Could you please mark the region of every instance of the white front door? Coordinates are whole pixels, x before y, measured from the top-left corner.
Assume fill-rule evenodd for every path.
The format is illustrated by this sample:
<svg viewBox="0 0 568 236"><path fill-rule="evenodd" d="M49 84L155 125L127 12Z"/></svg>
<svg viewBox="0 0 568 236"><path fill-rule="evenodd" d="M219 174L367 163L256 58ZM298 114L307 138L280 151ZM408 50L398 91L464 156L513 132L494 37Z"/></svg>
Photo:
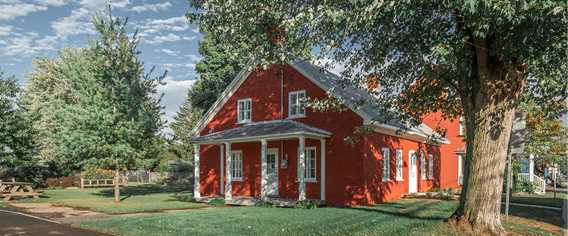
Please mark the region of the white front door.
<svg viewBox="0 0 568 236"><path fill-rule="evenodd" d="M411 150L409 153L409 193L415 193L418 191L417 172L417 157L415 151Z"/></svg>
<svg viewBox="0 0 568 236"><path fill-rule="evenodd" d="M458 183L459 185L463 185L463 155L459 154L458 155Z"/></svg>
<svg viewBox="0 0 568 236"><path fill-rule="evenodd" d="M273 148L275 149L268 149L267 154L267 166L266 175L267 173L266 180L267 180L266 185L266 192L267 196L278 196L278 149Z"/></svg>

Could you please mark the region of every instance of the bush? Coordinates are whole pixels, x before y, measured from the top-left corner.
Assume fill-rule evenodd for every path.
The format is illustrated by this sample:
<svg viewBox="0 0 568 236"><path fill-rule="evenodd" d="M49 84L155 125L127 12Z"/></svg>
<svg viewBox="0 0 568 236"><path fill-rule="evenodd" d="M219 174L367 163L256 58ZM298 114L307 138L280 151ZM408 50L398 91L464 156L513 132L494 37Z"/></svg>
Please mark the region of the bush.
<svg viewBox="0 0 568 236"><path fill-rule="evenodd" d="M214 206L220 206L225 205L225 200L221 198L216 198L214 199L213 199L207 202L207 204Z"/></svg>
<svg viewBox="0 0 568 236"><path fill-rule="evenodd" d="M316 209L318 206L317 202L313 200L302 200L304 201L299 201L295 203L294 208L301 209Z"/></svg>
<svg viewBox="0 0 568 236"><path fill-rule="evenodd" d="M76 187L80 186L80 178L76 176L69 176L65 177L53 178L48 178L45 182L46 186L50 188L61 188L72 187Z"/></svg>
<svg viewBox="0 0 568 236"><path fill-rule="evenodd" d="M536 191L536 185L533 183L524 183L523 186L523 192L528 192L526 193L534 194Z"/></svg>
<svg viewBox="0 0 568 236"><path fill-rule="evenodd" d="M82 174L83 178L88 179L113 179L115 176L115 171L112 170L102 169L95 167L87 167L83 173Z"/></svg>
<svg viewBox="0 0 568 236"><path fill-rule="evenodd" d="M272 208L276 206L272 203L265 201L261 200L256 203L255 204L256 207L259 207Z"/></svg>

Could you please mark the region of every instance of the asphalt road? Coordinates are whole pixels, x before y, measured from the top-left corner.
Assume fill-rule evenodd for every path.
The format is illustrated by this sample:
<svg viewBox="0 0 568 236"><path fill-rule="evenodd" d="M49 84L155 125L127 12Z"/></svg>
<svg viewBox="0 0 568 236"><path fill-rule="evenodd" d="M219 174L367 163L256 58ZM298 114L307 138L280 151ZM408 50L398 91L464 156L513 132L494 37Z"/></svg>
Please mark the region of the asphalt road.
<svg viewBox="0 0 568 236"><path fill-rule="evenodd" d="M88 236L105 236L105 234L98 233L91 231L81 229L73 228L69 226L45 219L32 216L16 212L0 209L0 236L4 236L39 235L43 236L56 235L64 235L71 236L69 235Z"/></svg>

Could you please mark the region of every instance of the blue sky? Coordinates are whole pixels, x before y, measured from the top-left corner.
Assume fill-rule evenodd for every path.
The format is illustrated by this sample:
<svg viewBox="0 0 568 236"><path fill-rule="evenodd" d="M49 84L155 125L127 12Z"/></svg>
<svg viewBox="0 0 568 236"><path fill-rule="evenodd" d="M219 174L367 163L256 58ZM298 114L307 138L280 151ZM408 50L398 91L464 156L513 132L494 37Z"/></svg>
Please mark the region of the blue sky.
<svg viewBox="0 0 568 236"><path fill-rule="evenodd" d="M25 85L26 75L33 70L33 58L43 56L53 58L61 48L72 47L84 47L90 39L97 37L90 21L92 16L98 12L105 11L107 3L111 3L114 16L127 16L129 20L129 30L139 29L141 40L139 48L142 52L141 57L147 67L156 66L156 74L161 74L164 70L168 70L167 84L159 88L165 94L162 103L165 107L165 119L171 119L185 98L187 89L191 86L196 77L195 64L201 57L197 51L198 41L202 38L195 25L190 25L183 15L190 9L189 2L185 0L169 1L155 0L4 0L0 0L0 69L8 75L14 75Z"/></svg>

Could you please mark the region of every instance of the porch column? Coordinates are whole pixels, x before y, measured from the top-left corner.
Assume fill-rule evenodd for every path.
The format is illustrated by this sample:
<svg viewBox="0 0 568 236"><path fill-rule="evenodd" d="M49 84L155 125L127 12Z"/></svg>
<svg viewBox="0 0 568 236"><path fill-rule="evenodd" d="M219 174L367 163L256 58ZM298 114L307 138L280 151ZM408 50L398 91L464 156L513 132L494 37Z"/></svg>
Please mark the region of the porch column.
<svg viewBox="0 0 568 236"><path fill-rule="evenodd" d="M261 198L265 200L267 196L266 192L267 182L267 141L263 138L261 141Z"/></svg>
<svg viewBox="0 0 568 236"><path fill-rule="evenodd" d="M220 190L219 194L222 195L224 194L224 184L225 186L224 177L224 146L222 143L220 146L219 144L220 153L219 151L220 163L220 167L219 171L220 179Z"/></svg>
<svg viewBox="0 0 568 236"><path fill-rule="evenodd" d="M529 180L531 183L534 182L534 156L535 155L531 154L529 156Z"/></svg>
<svg viewBox="0 0 568 236"><path fill-rule="evenodd" d="M232 171L231 162L231 155L232 157L231 150L231 143L225 143L225 147L226 167L226 174L225 193L225 200L231 200L232 198L232 178L231 169Z"/></svg>
<svg viewBox="0 0 568 236"><path fill-rule="evenodd" d="M200 146L199 144L195 144L193 145L194 149L194 198L200 198Z"/></svg>
<svg viewBox="0 0 568 236"><path fill-rule="evenodd" d="M325 172L326 168L325 161L326 155L325 146L326 140L321 138L320 143L320 190L320 198L323 202L325 199L325 183L326 185L325 176Z"/></svg>
<svg viewBox="0 0 568 236"><path fill-rule="evenodd" d="M305 169L305 137L300 135L299 140L299 148L298 163L299 189L299 196L297 200L302 201L306 199L305 184L305 175L304 177Z"/></svg>

